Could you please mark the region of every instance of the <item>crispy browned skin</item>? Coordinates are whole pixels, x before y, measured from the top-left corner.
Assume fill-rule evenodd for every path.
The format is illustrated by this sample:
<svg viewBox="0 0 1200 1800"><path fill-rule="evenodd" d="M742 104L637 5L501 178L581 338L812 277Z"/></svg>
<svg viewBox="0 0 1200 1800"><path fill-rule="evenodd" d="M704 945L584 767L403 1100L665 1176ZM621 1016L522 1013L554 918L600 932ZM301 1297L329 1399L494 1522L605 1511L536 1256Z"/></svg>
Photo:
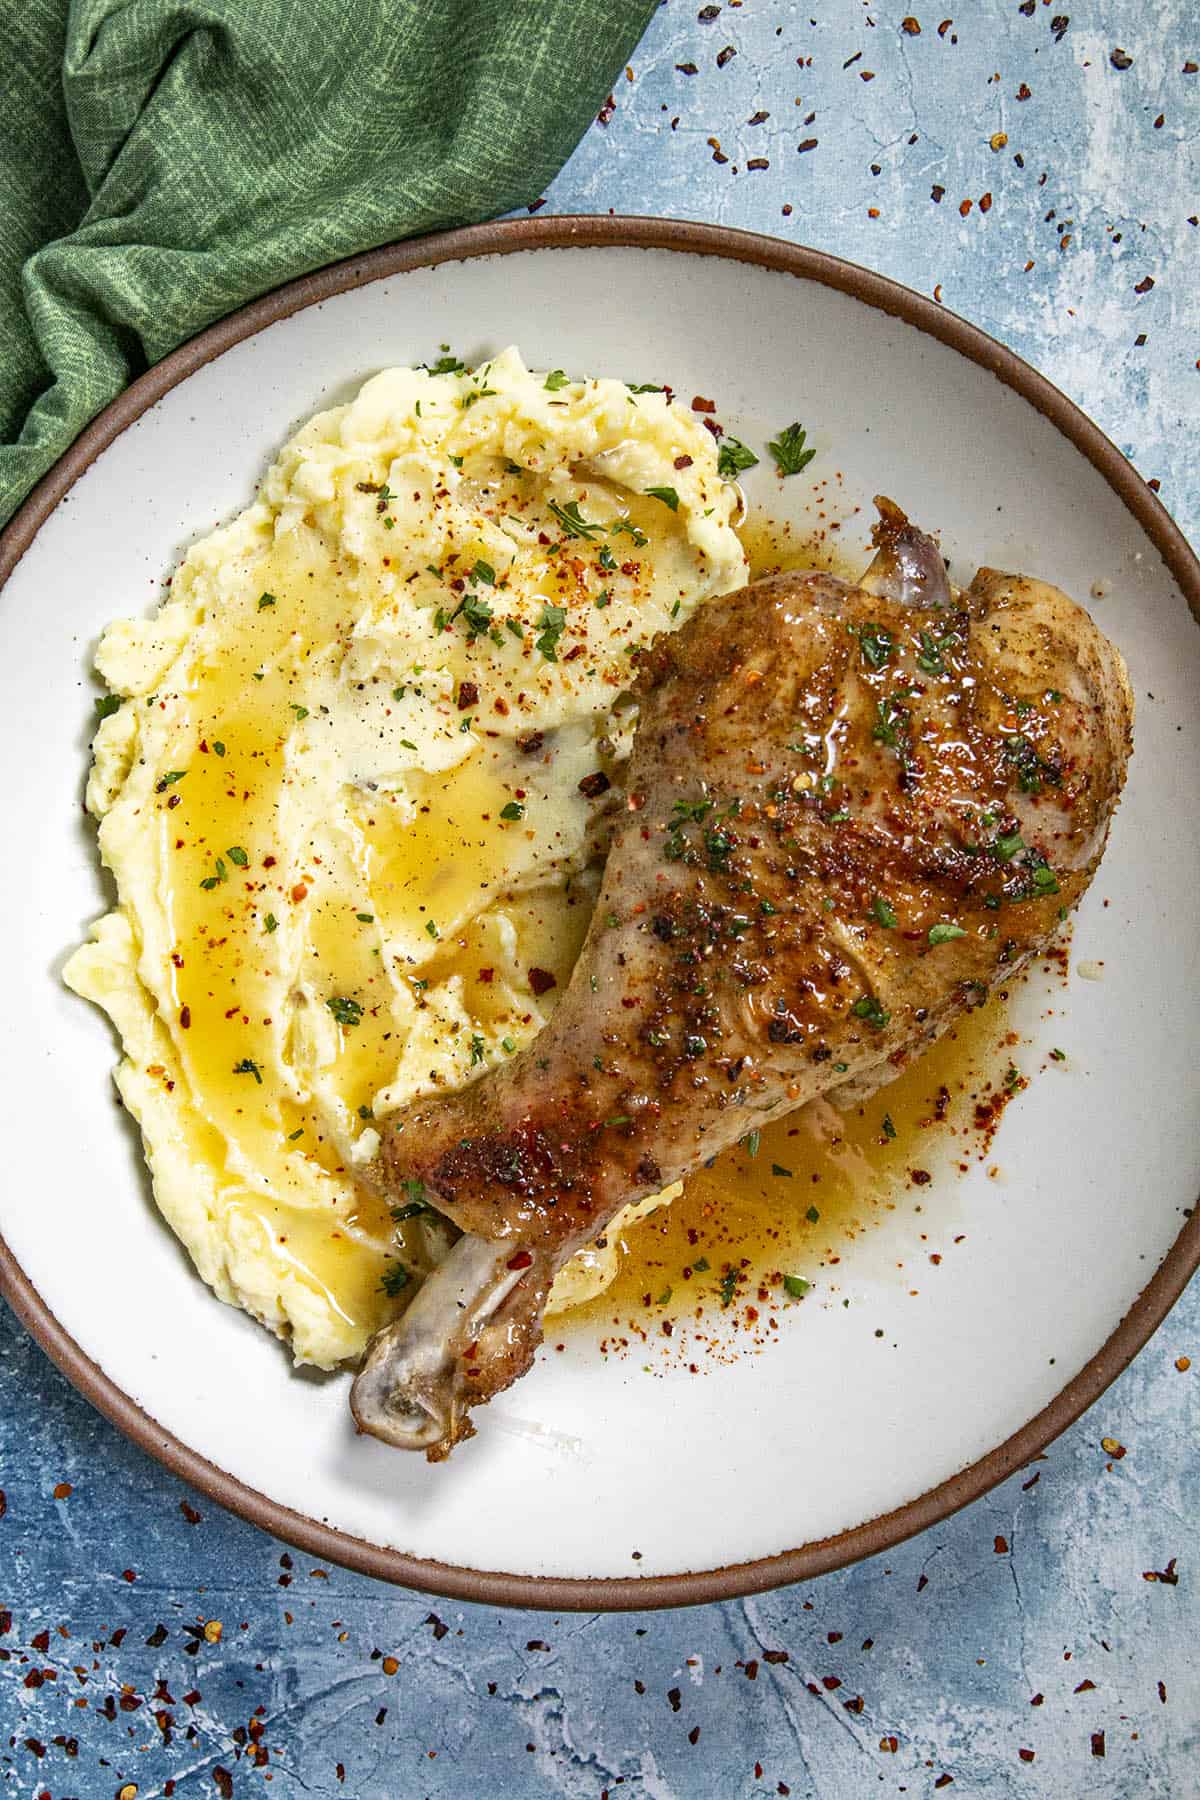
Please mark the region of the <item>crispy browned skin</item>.
<svg viewBox="0 0 1200 1800"><path fill-rule="evenodd" d="M849 1100L880 1085L1046 942L1086 888L1101 853L1131 744L1132 704L1122 659L1081 609L1055 588L984 569L965 593L952 597L930 543L885 504L867 591L823 574L784 574L706 604L679 633L661 636L642 660L635 687L641 718L596 914L569 987L544 1032L524 1054L456 1095L413 1103L384 1127L383 1177L391 1187L416 1178L463 1231L512 1253L491 1256L506 1291L454 1354L453 1400L440 1436L419 1441L435 1457L470 1429L464 1412L525 1372L541 1337L541 1311L555 1270L627 1204L679 1178L736 1140L823 1092ZM395 1442L411 1441L379 1424L383 1354L376 1353L372 1393L360 1377L358 1422Z"/></svg>

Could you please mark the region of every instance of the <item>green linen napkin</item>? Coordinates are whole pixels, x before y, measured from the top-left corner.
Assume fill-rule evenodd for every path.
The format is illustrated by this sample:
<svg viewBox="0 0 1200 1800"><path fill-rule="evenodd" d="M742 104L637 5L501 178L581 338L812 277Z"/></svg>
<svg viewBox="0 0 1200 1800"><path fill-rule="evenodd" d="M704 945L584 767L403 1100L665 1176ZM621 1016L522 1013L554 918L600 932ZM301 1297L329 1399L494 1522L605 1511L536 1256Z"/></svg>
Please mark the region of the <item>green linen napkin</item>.
<svg viewBox="0 0 1200 1800"><path fill-rule="evenodd" d="M139 372L216 318L291 277L383 242L496 215L537 197L571 151L637 42L658 0L26 0L5 8L0 33L4 103L0 110L0 524L94 415Z"/></svg>

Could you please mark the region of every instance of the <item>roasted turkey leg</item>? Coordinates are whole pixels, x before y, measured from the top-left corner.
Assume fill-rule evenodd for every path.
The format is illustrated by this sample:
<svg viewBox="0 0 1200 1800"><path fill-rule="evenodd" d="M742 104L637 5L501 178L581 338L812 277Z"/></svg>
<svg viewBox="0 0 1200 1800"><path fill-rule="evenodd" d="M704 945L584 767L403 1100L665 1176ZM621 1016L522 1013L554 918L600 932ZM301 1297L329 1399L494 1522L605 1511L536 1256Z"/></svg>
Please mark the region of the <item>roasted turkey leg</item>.
<svg viewBox="0 0 1200 1800"><path fill-rule="evenodd" d="M823 1093L849 1104L886 1082L962 1013L1045 945L1088 886L1104 845L1131 746L1132 700L1121 656L1066 594L1035 581L982 568L966 592L952 592L936 545L882 499L874 560L857 588L824 573L787 573L709 602L677 633L661 635L641 659L634 690L641 709L627 783L591 928L566 993L544 1031L522 1055L453 1096L418 1100L385 1122L376 1178L392 1192L415 1179L464 1234L404 1314L374 1337L353 1388L352 1407L360 1429L438 1460L472 1430L467 1410L505 1388L530 1367L553 1274L624 1206L680 1178L738 1139Z"/></svg>

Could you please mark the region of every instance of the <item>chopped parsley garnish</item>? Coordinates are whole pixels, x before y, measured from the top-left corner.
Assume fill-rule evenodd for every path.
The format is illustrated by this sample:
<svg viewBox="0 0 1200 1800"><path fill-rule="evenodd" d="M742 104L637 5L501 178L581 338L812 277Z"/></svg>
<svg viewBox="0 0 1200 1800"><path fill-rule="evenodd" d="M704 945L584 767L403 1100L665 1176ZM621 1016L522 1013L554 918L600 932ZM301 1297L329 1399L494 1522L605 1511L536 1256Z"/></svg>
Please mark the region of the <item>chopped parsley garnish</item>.
<svg viewBox="0 0 1200 1800"><path fill-rule="evenodd" d="M569 384L569 378L562 369L554 369L547 374L544 385L545 390L555 392Z"/></svg>
<svg viewBox="0 0 1200 1800"><path fill-rule="evenodd" d="M373 1109L368 1105L364 1103L359 1105L357 1111L359 1119L365 1122L374 1118Z"/></svg>
<svg viewBox="0 0 1200 1800"><path fill-rule="evenodd" d="M858 634L859 643L864 657L871 668L877 670L885 666L890 659L894 645L893 637L887 629L872 623L863 627Z"/></svg>
<svg viewBox="0 0 1200 1800"><path fill-rule="evenodd" d="M893 908L882 896L876 896L870 905L870 914L884 929L895 929L898 924L898 918Z"/></svg>
<svg viewBox="0 0 1200 1800"><path fill-rule="evenodd" d="M465 363L452 354L443 354L435 363L422 365L431 375L453 375L467 372Z"/></svg>
<svg viewBox="0 0 1200 1800"><path fill-rule="evenodd" d="M525 813L525 806L518 802L512 801L505 804L500 813L500 819L512 822L521 820Z"/></svg>
<svg viewBox="0 0 1200 1800"><path fill-rule="evenodd" d="M723 1308L727 1308L732 1302L735 1296L740 1272L732 1267L722 1278L720 1286L720 1301Z"/></svg>
<svg viewBox="0 0 1200 1800"><path fill-rule="evenodd" d="M287 1141L292 1142L297 1141L304 1133L304 1127L300 1127L288 1135Z"/></svg>
<svg viewBox="0 0 1200 1800"><path fill-rule="evenodd" d="M931 946L936 946L946 942L962 938L967 935L964 928L954 923L938 922L929 928L928 935L928 940Z"/></svg>
<svg viewBox="0 0 1200 1800"><path fill-rule="evenodd" d="M793 1178L793 1172L789 1169L774 1162L771 1166L772 1177L789 1179Z"/></svg>
<svg viewBox="0 0 1200 1800"><path fill-rule="evenodd" d="M423 1198L409 1201L397 1207L390 1209L390 1216L395 1223L404 1223L416 1217L434 1213L434 1208ZM405 1188L413 1185L420 1187L420 1183L406 1183Z"/></svg>
<svg viewBox="0 0 1200 1800"><path fill-rule="evenodd" d="M608 528L611 536L627 534L632 537L635 547L643 547L649 542L648 537L631 520L623 519L616 522Z"/></svg>
<svg viewBox="0 0 1200 1800"><path fill-rule="evenodd" d="M413 741L403 738L398 740L401 747L413 752L417 752L417 746Z"/></svg>
<svg viewBox="0 0 1200 1800"><path fill-rule="evenodd" d="M636 395L646 393L663 392L663 384L647 383L631 383L627 382L626 385L629 392Z"/></svg>
<svg viewBox="0 0 1200 1800"><path fill-rule="evenodd" d="M219 740L214 740L212 746L213 752L220 758L224 758L226 751L226 747L223 741Z"/></svg>
<svg viewBox="0 0 1200 1800"><path fill-rule="evenodd" d="M718 473L722 479L729 480L736 478L737 474L758 464L759 459L755 453L737 439L727 436L722 440L718 457Z"/></svg>
<svg viewBox="0 0 1200 1800"><path fill-rule="evenodd" d="M111 716L118 711L122 703L121 697L115 694L109 694L96 698L94 703L97 716L99 720L103 720Z"/></svg>
<svg viewBox="0 0 1200 1800"><path fill-rule="evenodd" d="M701 1256L692 1265L694 1271L698 1273L703 1273L708 1272L711 1266L706 1257Z"/></svg>
<svg viewBox="0 0 1200 1800"><path fill-rule="evenodd" d="M260 611L270 607L274 607L277 603L277 599L273 594L264 591L259 597L257 603L257 610Z"/></svg>
<svg viewBox="0 0 1200 1800"><path fill-rule="evenodd" d="M309 716L309 710L304 706L298 703L290 703L291 708L298 722Z"/></svg>
<svg viewBox="0 0 1200 1800"><path fill-rule="evenodd" d="M882 1122L882 1128L884 1137L890 1141L895 1139L897 1135L896 1128L889 1113L885 1113Z"/></svg>
<svg viewBox="0 0 1200 1800"><path fill-rule="evenodd" d="M374 915L362 912L358 912L355 917L359 922L366 923L374 923Z"/></svg>
<svg viewBox="0 0 1200 1800"><path fill-rule="evenodd" d="M769 442L768 447L780 475L786 476L801 472L815 456L815 449L805 449L806 431L795 421L781 432L778 439Z"/></svg>
<svg viewBox="0 0 1200 1800"><path fill-rule="evenodd" d="M877 714L872 734L874 741L880 742L890 747L896 747L900 740L900 734L908 729L908 713L890 695L877 703Z"/></svg>
<svg viewBox="0 0 1200 1800"><path fill-rule="evenodd" d="M1049 1054L1053 1060L1061 1062L1066 1060L1066 1053L1059 1048L1055 1047L1050 1050Z"/></svg>
<svg viewBox="0 0 1200 1800"><path fill-rule="evenodd" d="M485 1043L483 1037L478 1034L473 1034L470 1040L470 1067L476 1067L484 1060L485 1050Z"/></svg>
<svg viewBox="0 0 1200 1800"><path fill-rule="evenodd" d="M219 856L215 859L214 868L214 874L201 880L200 885L203 890L210 891L227 879L228 869L223 859Z"/></svg>
<svg viewBox="0 0 1200 1800"><path fill-rule="evenodd" d="M658 499L672 511L677 511L679 506L679 497L674 487L668 486L654 486L645 490L646 495Z"/></svg>
<svg viewBox="0 0 1200 1800"><path fill-rule="evenodd" d="M233 1073L238 1074L251 1074L258 1085L262 1085L262 1076L260 1067L253 1059L245 1058L233 1066Z"/></svg>
<svg viewBox="0 0 1200 1800"><path fill-rule="evenodd" d="M807 1222L814 1224L820 1221L820 1213L815 1205L810 1205L804 1215Z"/></svg>
<svg viewBox="0 0 1200 1800"><path fill-rule="evenodd" d="M477 596L467 596L458 609L466 620L472 636L484 635L493 621L493 609L487 601Z"/></svg>
<svg viewBox="0 0 1200 1800"><path fill-rule="evenodd" d="M495 584L495 569L484 560L480 559L475 562L470 574L470 578L490 586Z"/></svg>
<svg viewBox="0 0 1200 1800"><path fill-rule="evenodd" d="M155 793L162 793L169 787L185 777L187 770L172 770L165 773L155 784Z"/></svg>
<svg viewBox="0 0 1200 1800"><path fill-rule="evenodd" d="M811 1283L805 1278L790 1274L783 1277L783 1285L786 1292L792 1298L802 1298L810 1291Z"/></svg>
<svg viewBox="0 0 1200 1800"><path fill-rule="evenodd" d="M585 520L580 513L578 502L572 500L563 506L552 500L548 502L550 512L563 528L568 536L591 541L605 529L598 523Z"/></svg>
<svg viewBox="0 0 1200 1800"><path fill-rule="evenodd" d="M398 1297L412 1281L412 1274L400 1261L392 1261L385 1267L380 1283L382 1290L391 1298Z"/></svg>
<svg viewBox="0 0 1200 1800"><path fill-rule="evenodd" d="M1031 869L1031 882L1033 891L1039 895L1049 895L1058 893L1060 889L1057 878L1052 868L1042 858L1034 863L1032 857L1027 859L1027 864Z"/></svg>
<svg viewBox="0 0 1200 1800"><path fill-rule="evenodd" d="M437 939L439 935L438 928L435 922L431 919L425 922L425 931L432 939Z"/></svg>
<svg viewBox="0 0 1200 1800"><path fill-rule="evenodd" d="M761 1141L761 1132L756 1129L748 1133L742 1141L744 1147L749 1157L753 1158L758 1155Z"/></svg>
<svg viewBox="0 0 1200 1800"><path fill-rule="evenodd" d="M273 912L268 912L264 921L264 928L268 934L272 934L277 930L279 922Z"/></svg>
<svg viewBox="0 0 1200 1800"><path fill-rule="evenodd" d="M1010 1064L1005 1072L1004 1081L1004 1086L1010 1094L1017 1092L1021 1086L1023 1079L1015 1064Z"/></svg>
<svg viewBox="0 0 1200 1800"><path fill-rule="evenodd" d="M882 1030L890 1020L890 1012L884 1009L876 996L862 995L853 1005L851 1009L854 1015L865 1020L874 1030Z"/></svg>
<svg viewBox="0 0 1200 1800"><path fill-rule="evenodd" d="M348 1029L357 1026L363 1017L363 1008L358 1002L348 997L337 995L330 998L326 1003L338 1024Z"/></svg>
<svg viewBox="0 0 1200 1800"><path fill-rule="evenodd" d="M939 675L945 672L942 659L943 653L955 643L954 633L947 634L936 640L930 632L922 630L920 634L920 652L917 657L917 666L928 675Z"/></svg>
<svg viewBox="0 0 1200 1800"><path fill-rule="evenodd" d="M607 572L612 572L616 570L618 565L609 548L606 544L600 550L598 560L600 568Z"/></svg>
<svg viewBox="0 0 1200 1800"><path fill-rule="evenodd" d="M611 590L605 589L596 596L594 603L597 610L605 610L611 603L612 597Z"/></svg>
<svg viewBox="0 0 1200 1800"><path fill-rule="evenodd" d="M670 1300L673 1292L672 1287L668 1284L657 1297L655 1304L660 1305L666 1305Z"/></svg>
<svg viewBox="0 0 1200 1800"><path fill-rule="evenodd" d="M1010 862L1021 849L1025 848L1024 841L1019 831L1000 835L993 841L992 848L996 856L1003 862Z"/></svg>
<svg viewBox="0 0 1200 1800"><path fill-rule="evenodd" d="M235 845L227 848L226 854L234 865L240 868L247 868L249 859L246 850L241 845Z"/></svg>
<svg viewBox="0 0 1200 1800"><path fill-rule="evenodd" d="M1014 733L1004 738L1004 754L1006 759L1013 764L1017 772L1021 791L1031 793L1039 793L1044 777L1057 784L1058 779L1057 772L1044 765L1034 746L1024 734Z"/></svg>
<svg viewBox="0 0 1200 1800"><path fill-rule="evenodd" d="M536 647L547 661L557 662L558 645L566 626L567 613L564 607L548 603L543 606L541 616L538 622L540 634L535 641Z"/></svg>
<svg viewBox="0 0 1200 1800"><path fill-rule="evenodd" d="M501 1047L506 1053L510 1055L515 1053L516 1047L515 1041L510 1037L507 1036L501 1039Z"/></svg>

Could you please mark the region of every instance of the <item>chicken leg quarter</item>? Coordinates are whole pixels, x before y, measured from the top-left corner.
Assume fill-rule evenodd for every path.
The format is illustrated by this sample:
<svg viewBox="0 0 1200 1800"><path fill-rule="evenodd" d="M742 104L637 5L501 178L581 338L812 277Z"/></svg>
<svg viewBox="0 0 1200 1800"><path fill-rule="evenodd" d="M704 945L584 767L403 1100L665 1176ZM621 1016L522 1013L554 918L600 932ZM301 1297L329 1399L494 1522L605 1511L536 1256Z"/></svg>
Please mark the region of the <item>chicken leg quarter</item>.
<svg viewBox="0 0 1200 1800"><path fill-rule="evenodd" d="M591 927L567 991L542 1034L522 1055L452 1096L416 1100L386 1121L374 1178L390 1192L415 1181L464 1234L403 1315L372 1340L351 1396L360 1429L438 1460L472 1430L467 1414L527 1371L541 1338L543 1308L556 1271L626 1204L662 1189L740 1138L822 1093L848 1104L875 1090L1046 944L1086 889L1102 852L1131 747L1132 699L1121 656L1066 594L1036 581L983 568L965 592L951 590L937 546L882 499L873 562L857 587L823 573L786 573L713 600L641 656L634 690L640 709L625 793Z"/></svg>

